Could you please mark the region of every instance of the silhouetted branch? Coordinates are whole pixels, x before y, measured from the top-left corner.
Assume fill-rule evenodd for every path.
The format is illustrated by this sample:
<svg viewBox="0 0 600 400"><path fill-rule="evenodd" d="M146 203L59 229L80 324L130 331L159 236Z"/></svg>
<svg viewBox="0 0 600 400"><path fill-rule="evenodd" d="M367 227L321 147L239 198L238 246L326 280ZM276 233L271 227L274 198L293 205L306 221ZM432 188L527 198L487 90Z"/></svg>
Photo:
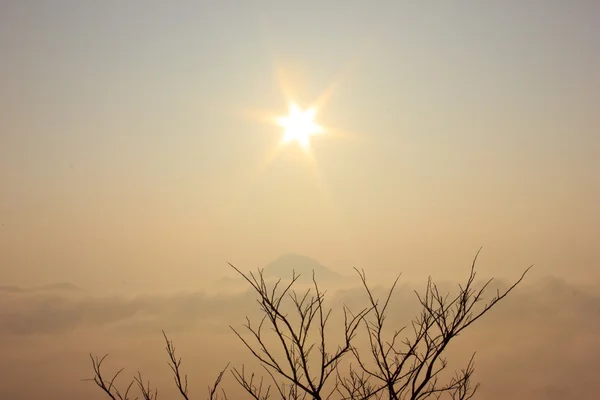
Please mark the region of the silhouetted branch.
<svg viewBox="0 0 600 400"><path fill-rule="evenodd" d="M383 334L388 306L399 277L394 281L382 304L375 298L367 284L365 272L357 270L372 309L372 318L364 320L370 346L369 351L374 367L369 367L358 349L353 347L352 352L364 375L356 375L346 392L353 399L367 399L383 391L391 400L404 399L419 400L432 396L437 398L445 393L454 398L463 400L471 399L479 385L471 386L470 380L474 369L473 357L462 371L443 385L439 381L439 374L448 366L443 354L451 340L481 317L506 296L522 281L531 267L527 268L516 282L503 292L497 291L496 295L480 309L476 310L475 306L482 301L486 289L493 280L489 280L479 289L474 289L476 260L481 250L480 248L472 263L470 273L465 285L459 285L458 295L442 294L436 284L429 278L424 295L415 292L422 309L420 315L412 321L413 338L399 341L399 337L406 327L394 330L390 337L385 340ZM379 382L377 388L366 393L361 393L360 397L352 397L352 390L366 385L371 380Z"/></svg>
<svg viewBox="0 0 600 400"><path fill-rule="evenodd" d="M94 377L89 379L82 379L85 381L92 381L96 383L111 400L136 400L137 398L132 399L129 394L132 387L135 382L140 392L143 400L158 400L158 389L151 389L149 380L145 384L140 371L129 384L125 392L122 394L115 385L115 381L124 369L122 368L107 381L102 374L101 366L107 355L99 359L90 354L94 373ZM177 358L173 342L169 340L164 331L162 332L166 343L166 348L169 358L168 364L173 372L175 383L181 395L185 400L189 400L188 393L188 382L187 375L182 376L180 368L181 364L181 358ZM224 375L230 363L219 373L213 385L208 387L209 400L219 400L218 389ZM221 390L222 399L227 400L225 391Z"/></svg>
<svg viewBox="0 0 600 400"><path fill-rule="evenodd" d="M141 374L138 370L138 376L134 378L134 379L137 384L139 389L142 394L143 398L143 400L157 400L158 398L158 389L154 389L154 391L153 392L150 386L150 381L147 381L146 385L144 385L143 379Z"/></svg>
<svg viewBox="0 0 600 400"><path fill-rule="evenodd" d="M448 365L444 355L451 341L485 314L522 282L531 267L527 268L515 283L504 291L496 290L496 294L486 303L482 301L492 279L488 280L479 288L475 287L475 265L481 248L471 263L470 273L464 284L458 286L458 294L442 293L430 276L423 294L415 291L421 310L408 326L395 327L388 332L387 316L390 312L390 302L400 276L395 279L382 300L376 298L368 284L365 271L356 269L367 296L367 307L355 314L343 305L343 341L335 348L330 347L327 329L332 310L325 308L325 292L320 290L313 271L312 287L299 293L292 289L300 276L293 272L291 281L285 285L278 279L271 287L267 284L262 270L245 274L230 264L254 289L262 316L258 323L254 323L247 317L244 325L245 335L230 326L235 335L257 360L270 378L269 384L252 373L248 376L243 365L241 369L233 368L230 373L250 397L256 400L268 400L273 396L282 400L327 400L335 394L346 400L388 399L393 400L419 400L444 397L456 400L470 400L478 390L479 384L473 384L474 353L465 367L451 376L442 374ZM103 376L102 365L107 356L100 358L90 355L95 377L84 380L93 381L111 400L135 400L130 397L131 388L136 384L144 400L158 400L158 390L151 388L149 381L144 382L140 371L123 392L119 391L115 383L123 368L109 378ZM175 346L163 331L169 366L176 386L183 400L189 400L188 377L181 369L182 359L176 355ZM229 363L208 388L208 400L227 399L225 391L219 389ZM353 344L360 326L364 326L368 341L366 352ZM341 361L349 354L355 362L344 376L340 373ZM275 341L267 340L265 329L274 335Z"/></svg>
<svg viewBox="0 0 600 400"><path fill-rule="evenodd" d="M212 386L208 386L208 392L209 396L208 399L211 400L218 400L218 396L217 391L225 373L230 364L231 363L227 363L227 365L221 370ZM225 390L221 388L222 399L227 400L227 396Z"/></svg>
<svg viewBox="0 0 600 400"><path fill-rule="evenodd" d="M182 396L185 400L189 400L188 393L188 378L186 373L182 378L180 367L182 362L181 358L177 358L175 352L175 348L173 342L169 340L165 332L162 331L166 344L165 348L169 357L169 361L167 363L171 369L173 373L173 378L177 388Z"/></svg>
<svg viewBox="0 0 600 400"><path fill-rule="evenodd" d="M271 289L268 288L262 270L255 274L251 272L246 275L230 264L253 288L258 295L257 301L264 316L258 325L253 325L247 317L245 327L253 344L234 328L230 327L244 345L269 373L279 375L289 384L279 383L272 374L273 381L282 398L304 398L298 393L298 389L315 399L321 399L325 397L322 392L331 375L336 369L343 356L351 350L351 342L355 335L360 322L370 310L366 308L354 315L344 306L344 343L332 352L327 351L327 343L326 326L332 311L324 309L325 292L321 292L313 273L313 287L299 294L291 289L300 276L294 272L290 283L283 287L281 291L276 291L282 280L277 280ZM282 311L282 303L285 298L290 300L299 324L295 328L290 317ZM277 338L278 346L269 346L264 338L263 329L265 323L269 324ZM238 372L236 378L248 392L253 387L243 380L243 375ZM278 347L284 353L284 357L276 357L273 347ZM318 338L312 340L308 338L316 328ZM314 349L319 353L317 358L310 358ZM252 394L256 399L257 392Z"/></svg>
<svg viewBox="0 0 600 400"><path fill-rule="evenodd" d="M383 392L381 389L377 390L375 385L371 383L371 376L369 375L363 370L359 373L350 364L348 376L344 377L340 376L339 369L336 372L336 379L337 381L336 390L342 399L367 399L372 398L377 400L382 398Z"/></svg>
<svg viewBox="0 0 600 400"><path fill-rule="evenodd" d="M188 393L188 377L186 373L182 378L181 367L182 359L177 357L175 351L175 347L172 341L169 340L165 332L162 331L166 344L166 348L169 358L168 364L172 371L175 384L181 395L185 400L189 400ZM218 388L229 365L229 362L222 371L220 371L213 385L208 387L209 400L218 400ZM225 400L227 398L226 393L222 389L222 395Z"/></svg>
<svg viewBox="0 0 600 400"><path fill-rule="evenodd" d="M262 376L257 384L255 381L255 375L253 372L248 378L245 373L245 368L243 365L241 371L234 367L232 371L233 376L243 389L247 392L256 400L265 400L269 399L270 395L270 390L271 386L263 386L264 379Z"/></svg>
<svg viewBox="0 0 600 400"><path fill-rule="evenodd" d="M129 396L130 390L134 383L134 381L130 382L126 390L123 394L119 391L115 385L115 380L125 368L122 368L114 374L110 380L106 381L102 374L101 367L108 354L106 354L100 359L90 354L90 356L94 373L94 378L82 379L85 381L93 381L97 386L101 388L108 397L113 400L132 400Z"/></svg>

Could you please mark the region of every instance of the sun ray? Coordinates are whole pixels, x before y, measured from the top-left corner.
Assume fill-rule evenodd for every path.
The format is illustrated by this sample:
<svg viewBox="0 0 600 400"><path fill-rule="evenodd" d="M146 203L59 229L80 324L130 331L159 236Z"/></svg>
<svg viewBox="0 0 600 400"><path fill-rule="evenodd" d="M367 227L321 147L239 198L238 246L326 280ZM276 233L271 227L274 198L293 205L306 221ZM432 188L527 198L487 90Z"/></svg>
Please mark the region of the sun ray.
<svg viewBox="0 0 600 400"><path fill-rule="evenodd" d="M293 99L297 98L297 94L295 90L293 85L291 85L291 79L288 79L289 71L280 64L282 63L277 63L274 68L278 83L279 89L285 101L289 103Z"/></svg>
<svg viewBox="0 0 600 400"><path fill-rule="evenodd" d="M360 48L354 56L337 75L332 81L313 102L310 106L310 108L314 108L319 110L325 108L334 94L350 77L353 74L360 64L366 58L369 51L369 47L366 41Z"/></svg>

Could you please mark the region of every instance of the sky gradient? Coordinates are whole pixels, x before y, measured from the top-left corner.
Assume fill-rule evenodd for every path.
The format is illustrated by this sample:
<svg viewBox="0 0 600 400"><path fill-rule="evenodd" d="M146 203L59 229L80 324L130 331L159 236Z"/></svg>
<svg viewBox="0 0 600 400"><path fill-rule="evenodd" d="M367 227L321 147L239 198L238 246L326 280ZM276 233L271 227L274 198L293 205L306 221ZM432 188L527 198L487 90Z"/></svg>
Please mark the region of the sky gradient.
<svg viewBox="0 0 600 400"><path fill-rule="evenodd" d="M152 291L190 289L228 273L228 260L244 269L260 267L286 252L306 254L337 271L347 272L355 266L384 277L402 271L410 278L462 276L477 249L484 245L482 274L512 278L531 263L540 273L577 281L600 280L600 112L600 3L593 1L414 2L320 1L85 2L57 1L1 1L0 14L0 283L28 286L67 281L89 288L106 289L127 281L128 289ZM317 121L332 131L311 141L312 160L296 146L287 146L268 163L264 162L282 136L281 128L255 119L257 111L283 115L289 106L282 91L281 76L293 88L295 101L305 108L334 84L328 103L318 112Z"/></svg>

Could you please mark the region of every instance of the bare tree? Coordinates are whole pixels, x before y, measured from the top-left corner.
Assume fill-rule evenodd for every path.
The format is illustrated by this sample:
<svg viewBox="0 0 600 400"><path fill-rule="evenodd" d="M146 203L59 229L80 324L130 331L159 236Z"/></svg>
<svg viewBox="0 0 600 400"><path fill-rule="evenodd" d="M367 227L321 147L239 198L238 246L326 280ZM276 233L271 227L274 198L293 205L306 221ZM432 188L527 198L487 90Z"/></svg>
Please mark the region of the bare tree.
<svg viewBox="0 0 600 400"><path fill-rule="evenodd" d="M431 398L440 398L443 394L453 399L466 400L472 398L480 384L472 385L471 379L474 369L474 355L463 369L444 383L440 383L440 374L447 366L447 362L443 355L451 340L485 314L517 286L523 279L531 267L527 268L516 282L503 292L498 290L488 303L475 307L482 302L485 291L493 279L488 280L479 289L475 288L475 265L480 249L472 262L469 277L464 285L458 285L458 294L442 293L430 277L424 295L415 292L422 309L420 313L411 323L412 339L399 340L406 327L396 329L389 335L385 335L384 330L389 305L399 277L395 281L382 302L374 297L367 283L365 272L357 270L367 295L372 312L363 319L370 345L368 351L369 356L365 358L357 347L352 346L351 350L359 366L361 373L351 370L348 377L342 379L337 391L346 399L388 398L392 400L405 399L417 400Z"/></svg>
<svg viewBox="0 0 600 400"><path fill-rule="evenodd" d="M283 399L302 399L306 398L319 400L331 397L333 389L326 396L325 385L336 370L343 356L350 353L351 344L362 319L368 312L367 307L354 315L347 307L343 307L344 323L343 343L332 351L328 349L330 339L325 331L332 309L326 310L324 304L325 293L320 290L313 273L313 286L300 294L291 288L300 277L294 272L290 283L283 285L281 291L277 290L281 283L280 279L269 289L262 272L245 274L230 264L252 287L258 296L257 301L263 316L258 324L253 324L247 317L245 327L251 339L246 339L235 328L230 327L269 375L277 390L279 397ZM262 378L258 385L254 382L255 374L247 376L243 370L233 369L234 376L244 389L256 400L268 399L270 392L270 386L264 388ZM266 340L264 332L265 323L275 335L275 344L271 344ZM289 301L289 305L293 311L291 315L287 312L285 300Z"/></svg>
<svg viewBox="0 0 600 400"><path fill-rule="evenodd" d="M122 368L109 379L105 378L101 369L102 364L108 355L106 354L100 359L90 354L94 374L94 378L84 379L84 381L93 381L111 400L135 400L139 397L132 398L130 393L134 383L138 388L144 400L158 400L158 389L152 389L148 380L145 385L142 375L139 371L137 375L130 382L124 392L120 391L115 384L116 379L124 369ZM169 359L167 363L173 372L173 377L177 388L182 398L186 400L190 400L188 393L188 379L187 374L182 375L181 368L182 359L176 356L174 343L169 339L164 331L162 331L166 344L166 349ZM225 391L221 389L221 396L219 396L218 388L229 365L229 363L218 375L213 385L208 387L208 400L228 400Z"/></svg>
<svg viewBox="0 0 600 400"><path fill-rule="evenodd" d="M407 327L393 327L388 334L386 320L390 312L390 302L399 278L395 280L382 300L375 297L363 270L356 269L367 297L367 306L355 314L343 306L343 333L340 345L332 346L333 339L326 329L332 310L325 308L325 292L321 291L313 274L311 287L299 293L293 289L299 277L294 271L290 283L283 284L281 279L269 286L261 269L256 273L245 274L230 264L251 286L255 293L262 318L255 324L247 316L244 335L234 328L230 328L260 364L266 375L247 374L244 366L230 370L232 375L246 393L256 400L267 400L274 396L283 400L327 400L335 394L346 400L388 399L393 400L418 400L444 397L456 400L469 400L475 395L480 384L471 382L474 369L474 353L464 367L451 376L443 376L447 366L445 354L450 342L495 306L520 284L531 267L527 268L516 282L504 291L497 290L488 302L484 303L484 295L493 279L486 281L477 289L475 266L481 248L474 257L466 283L459 285L457 294L443 293L430 277L423 295L415 291L421 310L411 322L409 333L404 334ZM140 372L121 393L115 383L123 368L109 378L104 377L101 366L107 355L99 359L90 355L94 372L92 380L111 400L131 400L130 391L136 385L144 400L158 400L158 390L151 388L149 381L145 383ZM188 376L181 371L181 359L176 356L175 347L163 331L169 362L176 387L184 400L190 400L188 393ZM208 400L228 399L224 390L217 391L229 364L219 374L213 385L208 388ZM364 326L369 345L362 350L354 343L360 326ZM350 359L348 373L341 374L341 361Z"/></svg>

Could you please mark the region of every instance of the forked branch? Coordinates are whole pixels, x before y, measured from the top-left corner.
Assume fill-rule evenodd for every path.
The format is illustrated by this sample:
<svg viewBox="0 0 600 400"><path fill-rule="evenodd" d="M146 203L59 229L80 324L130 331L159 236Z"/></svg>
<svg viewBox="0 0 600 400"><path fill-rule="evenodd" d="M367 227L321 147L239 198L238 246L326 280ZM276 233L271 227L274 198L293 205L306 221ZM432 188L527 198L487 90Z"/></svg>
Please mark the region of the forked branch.
<svg viewBox="0 0 600 400"><path fill-rule="evenodd" d="M353 347L352 352L364 375L353 374L354 378L344 384L346 399L367 399L383 391L390 400L405 399L417 400L446 394L455 399L468 400L475 394L479 384L472 385L471 379L474 368L474 358L458 374L445 383L440 382L439 375L447 366L447 362L443 355L451 340L484 315L521 283L531 266L524 271L517 281L504 291L497 290L495 296L486 304L479 308L475 306L483 300L485 292L492 280L489 280L478 289L474 288L476 275L475 266L480 248L472 263L469 276L464 285L458 285L458 294L442 293L430 277L424 295L415 291L422 312L411 322L412 338L399 339L406 326L393 330L391 334L385 335L384 330L389 303L399 277L395 281L382 302L375 298L367 283L365 271L357 271L367 295L368 302L372 309L371 317L363 319L370 346L366 359L358 348ZM367 387L367 382L372 391L363 393L358 398L354 395L359 387ZM371 381L378 382L374 390Z"/></svg>
<svg viewBox="0 0 600 400"><path fill-rule="evenodd" d="M115 381L124 369L122 368L109 379L105 378L102 371L102 364L108 355L104 355L101 359L90 354L94 374L94 378L82 379L85 381L93 381L111 400L135 400L139 397L132 398L130 394L132 388L135 383L139 390L143 400L158 400L158 389L152 389L149 381L144 382L142 375L139 371L137 375L130 382L125 391L121 392L116 386ZM176 356L174 343L168 339L164 331L162 332L166 343L166 349L169 359L167 363L173 372L173 378L181 396L184 400L189 400L188 393L188 381L187 374L182 375L181 366L181 359ZM225 368L221 370L212 386L208 386L208 399L211 400L227 399L225 391L221 389L221 397L218 390L229 363Z"/></svg>
<svg viewBox="0 0 600 400"><path fill-rule="evenodd" d="M326 330L331 313L330 309L326 310L324 305L325 293L320 290L313 272L312 287L300 294L292 289L299 277L294 271L291 281L278 292L282 280L276 281L271 289L268 286L262 270L245 274L230 264L252 287L258 296L257 301L264 316L256 326L247 318L245 326L249 339L245 338L237 329L230 327L243 344L270 374L279 394L283 398L302 398L306 395L314 399L330 397L323 393L325 385L336 370L343 356L350 352L352 341L363 318L371 310L367 307L354 315L347 307L343 307L344 321L344 330L343 343L331 352L327 347L329 340ZM264 399L259 393L260 386L254 389L251 383L253 376L245 380L243 373L233 371L234 375L243 388L256 399ZM269 325L276 338L277 345L272 345L266 340L263 328L265 324ZM284 310L286 298L293 313L291 317ZM284 356L276 356L278 349ZM283 379L283 383L279 382L276 377ZM298 324L293 323L294 316ZM318 353L313 357L313 351Z"/></svg>

